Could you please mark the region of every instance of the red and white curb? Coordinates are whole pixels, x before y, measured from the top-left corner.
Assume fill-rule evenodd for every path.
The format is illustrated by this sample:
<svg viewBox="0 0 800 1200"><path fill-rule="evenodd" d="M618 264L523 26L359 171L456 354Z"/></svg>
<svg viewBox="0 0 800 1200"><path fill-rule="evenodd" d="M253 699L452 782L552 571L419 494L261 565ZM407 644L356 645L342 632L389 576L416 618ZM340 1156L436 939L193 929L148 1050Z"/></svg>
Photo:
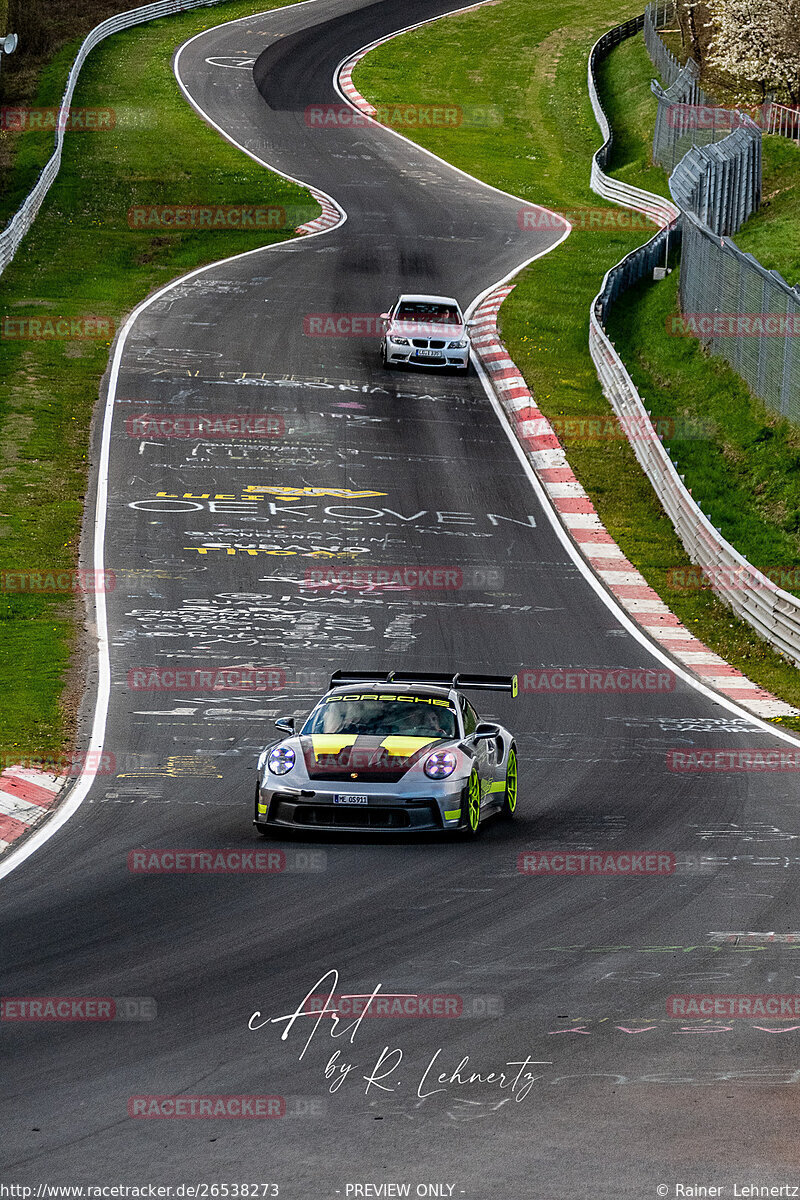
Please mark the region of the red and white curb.
<svg viewBox="0 0 800 1200"><path fill-rule="evenodd" d="M367 116L373 117L377 116L377 109L364 98L356 88L352 81L352 72L359 61L367 54L368 50L364 49L346 61L339 71L338 78L340 89L352 104Z"/></svg>
<svg viewBox="0 0 800 1200"><path fill-rule="evenodd" d="M333 228L343 220L341 210L332 203L329 197L313 188L308 188L312 195L322 208L322 214L318 217L297 227L296 232L300 234L311 234L321 232Z"/></svg>
<svg viewBox="0 0 800 1200"><path fill-rule="evenodd" d="M45 819L56 803L69 779L65 777L15 765L0 772L0 855L4 854L22 837L27 834Z"/></svg>
<svg viewBox="0 0 800 1200"><path fill-rule="evenodd" d="M678 619L625 556L602 523L592 503L570 467L564 451L546 416L539 410L522 375L499 338L496 313L514 286L505 284L493 289L474 311L472 345L490 379L495 392L529 460L567 531L590 566L634 621L678 661L706 684L761 718L797 715L799 710L764 690L699 641Z"/></svg>

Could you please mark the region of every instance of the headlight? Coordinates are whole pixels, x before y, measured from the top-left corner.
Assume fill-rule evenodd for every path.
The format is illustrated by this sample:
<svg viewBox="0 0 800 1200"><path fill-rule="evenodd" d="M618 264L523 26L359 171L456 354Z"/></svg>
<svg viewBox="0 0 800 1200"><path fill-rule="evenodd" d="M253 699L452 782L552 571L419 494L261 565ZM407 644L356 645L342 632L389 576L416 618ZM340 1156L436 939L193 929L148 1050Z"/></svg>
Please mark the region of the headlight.
<svg viewBox="0 0 800 1200"><path fill-rule="evenodd" d="M463 349L467 347L468 343L466 340L459 340L455 341L450 341L448 344L448 349Z"/></svg>
<svg viewBox="0 0 800 1200"><path fill-rule="evenodd" d="M442 779L447 777L452 774L456 767L457 763L457 759L455 754L449 751L439 751L429 756L424 765L424 771L429 778L436 779Z"/></svg>
<svg viewBox="0 0 800 1200"><path fill-rule="evenodd" d="M395 344L402 345L409 345L409 342L407 338L396 336L389 336L388 340Z"/></svg>
<svg viewBox="0 0 800 1200"><path fill-rule="evenodd" d="M290 747L282 746L278 746L271 751L268 758L268 766L270 771L277 775L283 775L291 771L295 764L295 753Z"/></svg>

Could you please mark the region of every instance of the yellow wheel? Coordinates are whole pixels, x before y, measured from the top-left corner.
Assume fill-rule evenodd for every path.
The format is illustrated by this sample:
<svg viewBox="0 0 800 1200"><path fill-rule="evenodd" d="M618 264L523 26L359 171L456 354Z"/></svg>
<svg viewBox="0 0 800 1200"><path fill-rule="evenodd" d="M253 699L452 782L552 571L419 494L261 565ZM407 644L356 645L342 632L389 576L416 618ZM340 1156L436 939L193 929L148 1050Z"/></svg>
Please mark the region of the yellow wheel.
<svg viewBox="0 0 800 1200"><path fill-rule="evenodd" d="M513 745L509 752L507 764L505 795L502 815L509 818L513 816L517 805L518 791L518 773L516 752Z"/></svg>
<svg viewBox="0 0 800 1200"><path fill-rule="evenodd" d="M480 781L477 771L473 769L469 779L467 801L467 821L466 832L471 836L475 836L478 832L480 820L480 800L481 796Z"/></svg>

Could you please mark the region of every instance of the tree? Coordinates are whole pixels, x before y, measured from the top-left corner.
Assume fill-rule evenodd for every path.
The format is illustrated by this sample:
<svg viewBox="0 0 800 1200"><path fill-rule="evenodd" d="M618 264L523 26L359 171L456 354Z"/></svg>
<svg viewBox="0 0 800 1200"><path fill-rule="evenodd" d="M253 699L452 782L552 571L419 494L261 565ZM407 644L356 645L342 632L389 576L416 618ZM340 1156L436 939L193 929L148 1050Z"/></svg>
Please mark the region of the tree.
<svg viewBox="0 0 800 1200"><path fill-rule="evenodd" d="M707 64L725 73L745 100L756 89L762 101L770 91L779 99L793 103L800 101L800 0L707 0L711 36L708 45Z"/></svg>
<svg viewBox="0 0 800 1200"><path fill-rule="evenodd" d="M683 50L697 62L698 66L702 67L705 57L705 44L707 40L705 33L707 26L707 7L703 0L676 0L675 12L680 30Z"/></svg>

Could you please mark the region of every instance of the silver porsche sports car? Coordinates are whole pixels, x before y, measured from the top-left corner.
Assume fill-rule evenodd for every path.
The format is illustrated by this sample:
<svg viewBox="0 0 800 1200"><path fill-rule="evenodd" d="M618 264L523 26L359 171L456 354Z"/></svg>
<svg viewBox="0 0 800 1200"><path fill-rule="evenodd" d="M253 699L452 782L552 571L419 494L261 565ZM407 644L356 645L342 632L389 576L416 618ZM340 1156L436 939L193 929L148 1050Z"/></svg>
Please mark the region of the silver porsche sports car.
<svg viewBox="0 0 800 1200"><path fill-rule="evenodd" d="M517 676L350 672L335 672L329 688L298 731L292 717L275 721L285 737L269 745L259 757L253 822L263 835L282 828L365 831L461 831L468 836L477 834L482 821L494 812L511 818L517 806L517 755L512 733L498 724L481 721L463 691L488 690L517 693Z"/></svg>

